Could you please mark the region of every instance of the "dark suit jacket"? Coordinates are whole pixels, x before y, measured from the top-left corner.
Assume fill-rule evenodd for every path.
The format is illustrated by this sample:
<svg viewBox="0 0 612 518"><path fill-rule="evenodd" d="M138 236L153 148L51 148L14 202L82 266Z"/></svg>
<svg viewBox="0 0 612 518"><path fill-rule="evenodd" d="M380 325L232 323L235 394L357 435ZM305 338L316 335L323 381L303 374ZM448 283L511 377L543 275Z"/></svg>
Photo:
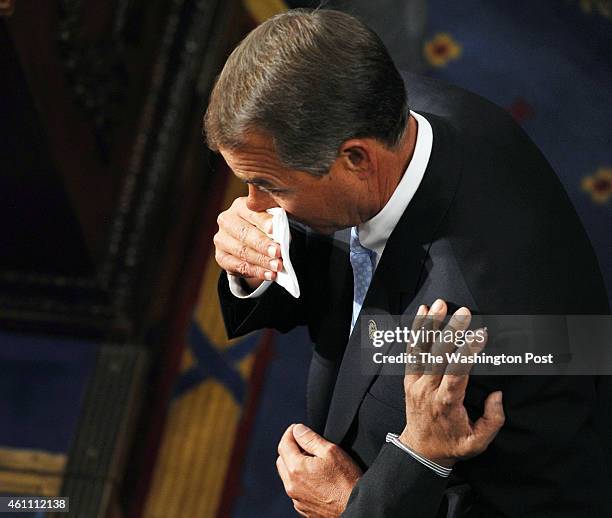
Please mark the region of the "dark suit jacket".
<svg viewBox="0 0 612 518"><path fill-rule="evenodd" d="M299 277L303 296L297 301L275 284L258 300L238 300L230 294L224 274L220 279L219 291L228 334L233 337L261 327L273 327L285 332L297 325L307 325L315 345L309 374L308 409L312 427L331 441L339 444L367 471L354 490L344 515L351 518L460 516L479 517L611 517L608 444L601 433L610 411L595 377L493 376L471 377L464 403L473 419L481 415L485 397L494 390L503 390L506 424L484 454L457 464L450 479L442 479L394 446L384 444L386 432L400 433L405 424L402 376L363 375L360 363L360 322L348 340L352 303L352 275L345 240L320 236L296 227L293 232L291 257ZM433 150L422 183L389 239L370 286L362 311L414 315L418 306L443 297L453 310L462 305L484 314L597 314L609 311L601 277L590 243L562 186L539 150L504 111L472 93L415 76L405 75L410 105L426 117L433 127Z"/></svg>

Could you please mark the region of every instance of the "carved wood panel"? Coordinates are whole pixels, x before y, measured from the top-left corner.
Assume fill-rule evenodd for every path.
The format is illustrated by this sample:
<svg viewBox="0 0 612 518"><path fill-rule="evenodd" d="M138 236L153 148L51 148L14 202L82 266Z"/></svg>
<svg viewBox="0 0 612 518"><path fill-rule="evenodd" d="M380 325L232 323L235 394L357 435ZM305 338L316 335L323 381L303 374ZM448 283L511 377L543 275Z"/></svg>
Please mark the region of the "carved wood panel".
<svg viewBox="0 0 612 518"><path fill-rule="evenodd" d="M198 207L205 204L213 164L198 136L201 117L215 76L235 35L241 6L238 1L175 0L167 1L21 0L15 4L0 2L0 14L12 14L0 20L0 109L3 115L0 124L0 319L1 325L31 328L36 325L59 331L72 330L129 338L138 333L152 299L178 271L164 271L163 261L189 253L189 232L177 227L194 224ZM177 248L172 255L163 250L170 241ZM187 206L176 207L181 198L188 201ZM181 268L174 259L172 268Z"/></svg>

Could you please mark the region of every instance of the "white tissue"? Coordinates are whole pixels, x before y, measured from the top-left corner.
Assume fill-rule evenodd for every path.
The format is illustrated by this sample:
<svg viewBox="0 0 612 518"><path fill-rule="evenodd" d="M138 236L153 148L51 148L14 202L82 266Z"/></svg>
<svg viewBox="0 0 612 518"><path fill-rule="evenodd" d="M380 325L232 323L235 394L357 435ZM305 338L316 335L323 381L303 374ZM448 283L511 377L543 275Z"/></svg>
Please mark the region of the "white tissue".
<svg viewBox="0 0 612 518"><path fill-rule="evenodd" d="M273 229L271 238L280 244L283 267L282 271L277 272L276 282L287 290L293 297L300 298L300 290L298 280L290 260L289 248L291 237L287 215L284 209L277 207L267 209L267 212L273 216Z"/></svg>

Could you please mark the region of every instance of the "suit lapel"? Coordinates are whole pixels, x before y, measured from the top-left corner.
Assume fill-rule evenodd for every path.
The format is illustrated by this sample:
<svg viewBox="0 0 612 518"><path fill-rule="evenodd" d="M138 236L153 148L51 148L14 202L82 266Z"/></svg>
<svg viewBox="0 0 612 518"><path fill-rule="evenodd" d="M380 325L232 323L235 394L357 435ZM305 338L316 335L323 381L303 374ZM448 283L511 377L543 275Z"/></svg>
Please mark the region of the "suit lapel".
<svg viewBox="0 0 612 518"><path fill-rule="evenodd" d="M325 428L325 437L332 442L341 443L351 424L367 391L378 373L364 374L361 362L362 342L361 325L362 315L397 315L403 313L402 300L411 300L416 292L430 245L450 205L457 187L460 175L460 158L451 127L441 119L433 115L423 113L432 126L434 138L432 152L424 177L414 197L391 234L372 280L359 317L345 351L331 401ZM417 301L421 303L430 303L433 301Z"/></svg>
<svg viewBox="0 0 612 518"><path fill-rule="evenodd" d="M353 279L349 258L349 228L336 233L331 239L318 237L321 246L315 248L325 251L321 254L312 254L313 246L310 246L309 261L313 264L328 264L327 277L318 272L315 277L320 284L321 291L309 306L309 321L317 324L311 324L310 332L314 342L314 357L309 372L307 403L310 426L318 432L323 433L335 382L348 340L352 306Z"/></svg>

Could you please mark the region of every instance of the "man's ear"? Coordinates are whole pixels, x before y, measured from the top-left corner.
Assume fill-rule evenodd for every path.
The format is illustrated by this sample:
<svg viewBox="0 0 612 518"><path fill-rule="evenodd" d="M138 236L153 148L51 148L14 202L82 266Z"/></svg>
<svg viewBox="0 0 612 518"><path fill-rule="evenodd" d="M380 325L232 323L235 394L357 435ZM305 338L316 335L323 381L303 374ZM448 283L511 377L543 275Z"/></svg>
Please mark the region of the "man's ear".
<svg viewBox="0 0 612 518"><path fill-rule="evenodd" d="M351 164L355 167L360 167L363 163L366 158L364 154L362 149L354 147L348 149L346 153Z"/></svg>
<svg viewBox="0 0 612 518"><path fill-rule="evenodd" d="M344 167L351 172L361 175L367 175L371 173L373 169L372 156L373 151L368 143L358 139L354 139L344 142L341 148L341 155Z"/></svg>

